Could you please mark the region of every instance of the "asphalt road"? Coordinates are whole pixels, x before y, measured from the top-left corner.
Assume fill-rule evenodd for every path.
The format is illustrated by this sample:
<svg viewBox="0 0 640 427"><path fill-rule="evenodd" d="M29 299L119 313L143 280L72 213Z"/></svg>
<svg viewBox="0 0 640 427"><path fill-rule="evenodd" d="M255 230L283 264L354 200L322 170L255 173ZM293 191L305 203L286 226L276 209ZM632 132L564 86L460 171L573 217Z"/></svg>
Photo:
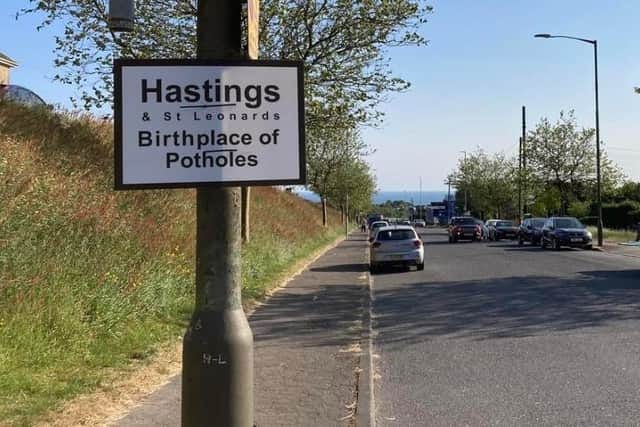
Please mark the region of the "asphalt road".
<svg viewBox="0 0 640 427"><path fill-rule="evenodd" d="M378 426L600 426L640 426L640 259L605 253L570 249L557 251L518 246L511 242L465 243L449 244L443 230L430 230L424 233L426 261L424 271L391 271L372 276L375 388L375 415Z"/></svg>

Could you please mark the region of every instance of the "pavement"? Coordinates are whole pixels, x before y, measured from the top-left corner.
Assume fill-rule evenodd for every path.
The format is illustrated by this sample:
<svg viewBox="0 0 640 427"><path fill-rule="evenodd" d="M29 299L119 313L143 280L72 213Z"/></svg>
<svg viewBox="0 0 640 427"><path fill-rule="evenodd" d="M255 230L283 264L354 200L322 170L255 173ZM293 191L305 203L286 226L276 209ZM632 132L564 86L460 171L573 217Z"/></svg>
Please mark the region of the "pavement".
<svg viewBox="0 0 640 427"><path fill-rule="evenodd" d="M348 239L327 252L255 310L249 318L254 337L254 417L256 426L339 426L370 425L370 399L369 316L369 281L367 272L366 235L354 232ZM121 427L146 426L180 426L181 376L176 376L165 386L148 397L114 425Z"/></svg>
<svg viewBox="0 0 640 427"><path fill-rule="evenodd" d="M604 240L602 250L609 253L631 257L640 258L640 242L623 242L621 243L605 241ZM599 248L593 247L597 250Z"/></svg>

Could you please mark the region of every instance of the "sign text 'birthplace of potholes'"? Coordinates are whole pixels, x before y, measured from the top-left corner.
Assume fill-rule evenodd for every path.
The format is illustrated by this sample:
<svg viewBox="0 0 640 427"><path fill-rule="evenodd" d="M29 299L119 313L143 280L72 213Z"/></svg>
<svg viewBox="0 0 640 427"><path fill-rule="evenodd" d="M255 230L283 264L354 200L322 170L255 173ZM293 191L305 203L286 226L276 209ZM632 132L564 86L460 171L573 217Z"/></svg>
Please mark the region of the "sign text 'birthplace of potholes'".
<svg viewBox="0 0 640 427"><path fill-rule="evenodd" d="M114 65L115 87L115 189L124 189L251 185L292 185L305 183L303 71L301 62L281 61L144 60L116 60Z"/></svg>

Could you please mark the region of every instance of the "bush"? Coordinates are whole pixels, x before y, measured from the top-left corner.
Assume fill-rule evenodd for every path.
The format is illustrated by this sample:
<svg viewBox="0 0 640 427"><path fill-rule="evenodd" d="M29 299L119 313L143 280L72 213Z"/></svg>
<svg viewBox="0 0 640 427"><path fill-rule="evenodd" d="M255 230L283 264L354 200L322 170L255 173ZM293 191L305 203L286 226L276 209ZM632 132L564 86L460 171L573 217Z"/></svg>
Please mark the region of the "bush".
<svg viewBox="0 0 640 427"><path fill-rule="evenodd" d="M617 229L635 229L637 221L640 221L640 203L632 200L626 200L619 203L614 203L604 204L602 208L603 214L603 222L606 227Z"/></svg>
<svg viewBox="0 0 640 427"><path fill-rule="evenodd" d="M591 201L585 201L583 202L575 200L577 201L572 202L568 210L567 211L570 216L578 217L584 217L588 216L591 210Z"/></svg>

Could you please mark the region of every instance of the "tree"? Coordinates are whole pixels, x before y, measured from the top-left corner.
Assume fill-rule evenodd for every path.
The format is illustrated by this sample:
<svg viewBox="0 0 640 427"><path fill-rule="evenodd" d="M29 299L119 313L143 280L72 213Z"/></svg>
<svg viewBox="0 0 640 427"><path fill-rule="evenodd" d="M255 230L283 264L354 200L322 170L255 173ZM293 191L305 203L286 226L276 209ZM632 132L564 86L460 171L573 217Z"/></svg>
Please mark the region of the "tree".
<svg viewBox="0 0 640 427"><path fill-rule="evenodd" d="M468 209L473 214L480 217L492 216L499 217L515 216L517 212L517 169L515 165L515 159L508 158L504 153L497 153L490 155L481 149L468 153L466 159L459 159L457 170L451 174L449 178L452 182L457 191L457 203L460 210L464 199L462 195L466 194Z"/></svg>
<svg viewBox="0 0 640 427"><path fill-rule="evenodd" d="M427 41L417 32L432 8L420 0L261 0L261 58L302 60L305 68L305 101L309 180L310 188L319 191L325 205L332 170L326 166L348 158L352 161L360 159L360 155L348 156L336 141L348 140L345 136L364 124L377 125L383 117L377 106L391 93L403 91L409 87L408 82L393 75L389 64L388 49L392 47L425 45ZM31 6L22 13L42 12L45 16L40 28L62 22L64 29L56 38L55 65L63 71L55 75L55 79L78 88L80 96L72 101L86 109L99 108L112 101L112 62L115 57L140 58L193 57L195 53L195 25L197 10L195 0L148 0L137 2L135 30L128 34L114 34L108 29L107 0L29 0Z"/></svg>
<svg viewBox="0 0 640 427"><path fill-rule="evenodd" d="M572 201L582 201L595 199L595 188L596 158L594 134L594 129L579 129L572 110L567 113L561 112L558 120L553 124L546 118L542 118L533 130L528 133L528 173L533 183L537 183L537 193L545 192L554 189L554 194L558 194L560 198L559 209L560 213L566 213ZM603 192L611 191L619 183L622 176L618 169L607 157L605 152L601 149L601 171Z"/></svg>
<svg viewBox="0 0 640 427"><path fill-rule="evenodd" d="M326 207L330 197L338 207L343 201L344 194L339 191L345 187L342 187L341 180L347 179L343 176L355 166L362 167L366 166L368 172L368 165L361 160L368 154L367 148L355 128L349 128L324 126L320 128L308 129L307 138L308 187L319 195L322 201L323 211L323 226L327 225Z"/></svg>
<svg viewBox="0 0 640 427"><path fill-rule="evenodd" d="M386 49L397 46L422 45L427 42L416 32L432 9L419 0L261 0L261 58L301 59L305 63L306 99L312 102L346 100L352 117L360 123L374 122L382 117L376 106L385 99L387 93L405 90L409 83L392 75ZM115 57L140 58L187 58L195 56L195 40L196 0L147 0L136 3L136 24L133 33L115 34L108 29L107 0L29 0L31 6L21 13L43 12L45 17L39 28L60 23L64 26L62 33L56 36L55 66L63 71L55 75L54 79L78 87L81 96L73 102L87 109L100 107L112 101L112 62ZM318 120L312 108L308 115L311 123Z"/></svg>
<svg viewBox="0 0 640 427"><path fill-rule="evenodd" d="M376 181L368 164L362 159L355 159L351 161L343 162L339 164L332 177L333 182L327 197L340 205L342 211L347 214L346 210L347 197L349 213L364 213L370 209L373 194L376 189Z"/></svg>

